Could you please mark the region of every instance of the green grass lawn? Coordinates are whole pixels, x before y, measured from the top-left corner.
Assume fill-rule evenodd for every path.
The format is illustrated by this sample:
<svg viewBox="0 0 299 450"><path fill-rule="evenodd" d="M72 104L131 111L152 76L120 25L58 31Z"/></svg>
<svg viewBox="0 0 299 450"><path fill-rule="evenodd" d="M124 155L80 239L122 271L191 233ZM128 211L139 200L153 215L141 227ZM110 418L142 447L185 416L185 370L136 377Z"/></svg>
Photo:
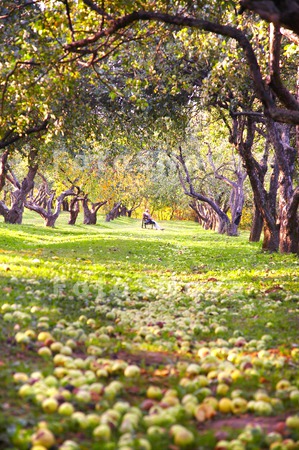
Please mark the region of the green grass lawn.
<svg viewBox="0 0 299 450"><path fill-rule="evenodd" d="M299 428L296 424L299 401L299 341L298 337L299 261L295 255L264 254L259 243L248 243L248 233L242 230L239 237L229 237L202 230L197 224L189 222L164 222L165 231L142 229L140 220L123 218L107 223L100 216L97 225L67 225L67 214L61 215L54 229L46 229L38 215L26 212L23 226L0 223L0 346L0 449L114 450L219 449L276 449L299 448ZM37 431L51 438L37 442L31 436ZM49 398L54 399L51 413L46 405ZM148 393L148 386L156 386L156 394Z"/></svg>

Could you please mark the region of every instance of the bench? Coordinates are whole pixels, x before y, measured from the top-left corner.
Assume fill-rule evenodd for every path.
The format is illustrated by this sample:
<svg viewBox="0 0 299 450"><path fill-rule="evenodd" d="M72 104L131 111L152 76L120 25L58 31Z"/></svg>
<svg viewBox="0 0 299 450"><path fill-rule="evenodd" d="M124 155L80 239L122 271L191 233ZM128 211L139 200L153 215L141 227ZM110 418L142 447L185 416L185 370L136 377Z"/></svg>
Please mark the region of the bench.
<svg viewBox="0 0 299 450"><path fill-rule="evenodd" d="M141 223L142 228L148 228L146 227L151 225L151 229L152 227L153 229L154 223L151 219L146 218L148 217L143 217L142 220L142 225Z"/></svg>

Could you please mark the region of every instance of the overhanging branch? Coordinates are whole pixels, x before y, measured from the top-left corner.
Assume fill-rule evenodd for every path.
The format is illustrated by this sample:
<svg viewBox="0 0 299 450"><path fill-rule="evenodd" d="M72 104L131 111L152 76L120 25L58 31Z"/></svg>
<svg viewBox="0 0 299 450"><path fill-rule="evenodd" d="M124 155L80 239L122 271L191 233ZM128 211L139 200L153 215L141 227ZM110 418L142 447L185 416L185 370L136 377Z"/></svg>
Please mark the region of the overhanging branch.
<svg viewBox="0 0 299 450"><path fill-rule="evenodd" d="M115 20L111 25L110 21L108 27L100 30L93 35L77 41L66 44L64 49L68 52L76 52L87 48L102 39L117 33L120 30L122 30L139 21L154 21L177 26L194 28L228 37L236 40L244 52L254 85L257 96L262 103L265 109L265 114L277 121L286 123L299 124L299 105L296 101L290 105L289 103L286 105L290 110L277 109L274 100L270 94L268 88L263 79L260 68L253 49L249 41L242 30L228 25L223 25L202 19L197 19L189 17L177 15L171 15L158 12L140 10L132 13ZM94 48L90 48L90 53L94 53Z"/></svg>
<svg viewBox="0 0 299 450"><path fill-rule="evenodd" d="M49 117L48 117L39 125L34 126L30 128L29 128L22 133L16 133L12 130L7 133L5 137L1 140L0 141L0 149L3 149L7 147L32 134L44 131L48 128L49 122Z"/></svg>

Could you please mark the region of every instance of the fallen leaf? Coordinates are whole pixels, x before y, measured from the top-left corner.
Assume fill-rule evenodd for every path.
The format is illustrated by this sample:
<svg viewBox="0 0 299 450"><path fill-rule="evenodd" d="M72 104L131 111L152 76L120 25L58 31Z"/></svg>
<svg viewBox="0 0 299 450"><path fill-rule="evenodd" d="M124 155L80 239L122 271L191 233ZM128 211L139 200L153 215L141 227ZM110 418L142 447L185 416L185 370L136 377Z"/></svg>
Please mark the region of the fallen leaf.
<svg viewBox="0 0 299 450"><path fill-rule="evenodd" d="M154 375L157 376L161 377L165 377L169 375L169 369L158 369L154 371Z"/></svg>

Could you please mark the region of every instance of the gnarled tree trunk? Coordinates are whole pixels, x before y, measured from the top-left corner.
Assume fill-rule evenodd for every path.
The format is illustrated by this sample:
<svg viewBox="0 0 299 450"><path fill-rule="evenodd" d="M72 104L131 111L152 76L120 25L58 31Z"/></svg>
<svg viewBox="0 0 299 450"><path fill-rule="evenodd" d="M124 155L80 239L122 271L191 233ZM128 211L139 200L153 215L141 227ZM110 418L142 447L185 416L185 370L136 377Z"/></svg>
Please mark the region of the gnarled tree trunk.
<svg viewBox="0 0 299 450"><path fill-rule="evenodd" d="M6 172L6 178L14 185L16 189L12 194L12 204L10 210L2 201L1 204L0 212L4 217L5 223L16 224L21 224L23 216L24 209L24 205L27 196L34 186L34 179L38 169L38 166L36 162L37 152L36 150L30 150L28 157L28 171L26 176L20 185L12 171L10 169L11 177Z"/></svg>
<svg viewBox="0 0 299 450"><path fill-rule="evenodd" d="M89 225L95 225L97 222L97 215L98 211L103 205L107 203L107 201L97 202L98 203L93 203L89 200L87 195L86 195L81 199L82 201L84 217L83 223ZM90 209L89 204L90 202L91 207Z"/></svg>
<svg viewBox="0 0 299 450"><path fill-rule="evenodd" d="M53 192L48 200L47 209L45 209L41 206L29 201L26 202L25 205L27 208L36 212L44 219L45 226L50 227L54 227L57 219L58 219L61 209L62 203L66 196L73 195L75 194L72 188L60 194L56 201L56 207L54 212L52 212L52 205L55 194Z"/></svg>
<svg viewBox="0 0 299 450"><path fill-rule="evenodd" d="M104 219L108 222L115 219L116 218L120 216L121 202L118 202L114 204L113 207L110 212L106 215L106 219Z"/></svg>
<svg viewBox="0 0 299 450"><path fill-rule="evenodd" d="M79 202L78 197L74 197L71 201L69 205L70 220L69 218L68 224L73 225L75 224L80 210L79 206Z"/></svg>
<svg viewBox="0 0 299 450"><path fill-rule="evenodd" d="M186 162L183 155L181 146L179 149L179 154L174 156L177 161L176 165L181 185L186 195L197 200L197 201L204 202L210 208L214 211L215 214L213 218L215 221L213 227L217 232L221 234L228 233L230 221L226 213L213 199L195 191Z"/></svg>

